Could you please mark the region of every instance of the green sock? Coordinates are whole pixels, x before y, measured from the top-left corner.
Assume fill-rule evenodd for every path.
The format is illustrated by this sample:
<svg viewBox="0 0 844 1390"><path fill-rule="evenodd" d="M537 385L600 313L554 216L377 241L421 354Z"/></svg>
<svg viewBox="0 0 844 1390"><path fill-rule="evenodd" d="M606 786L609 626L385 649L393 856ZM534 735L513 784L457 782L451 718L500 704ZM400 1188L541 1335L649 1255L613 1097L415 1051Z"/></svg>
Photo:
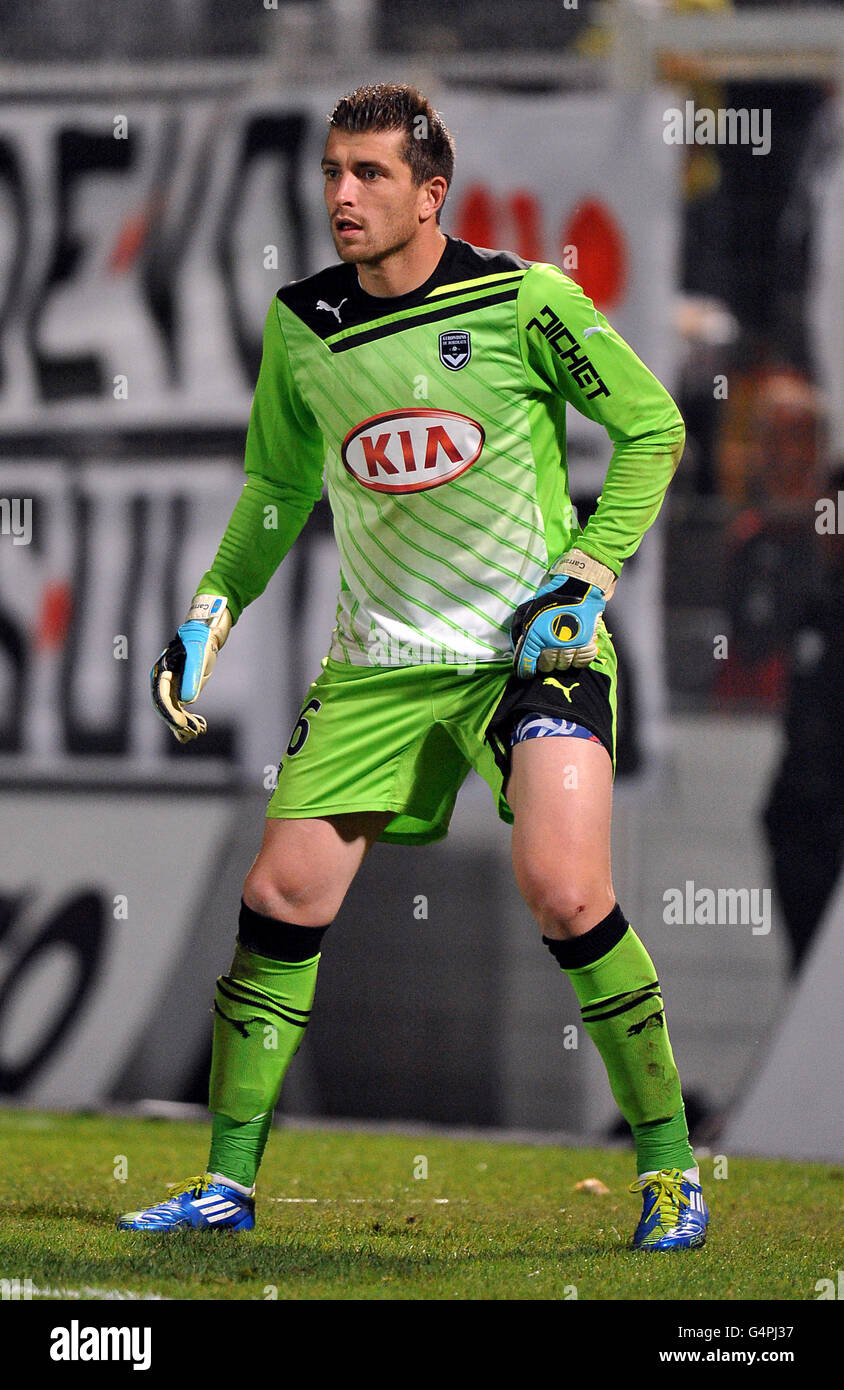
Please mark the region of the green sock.
<svg viewBox="0 0 844 1390"><path fill-rule="evenodd" d="M214 1115L208 1169L249 1187L253 1186L272 1124L273 1111L288 1067L302 1039L310 1015L320 954L304 961L282 962L248 951L238 942L229 974L218 978L214 1010L214 1027L209 1105Z"/></svg>
<svg viewBox="0 0 844 1390"><path fill-rule="evenodd" d="M222 1113L213 1115L211 1144L207 1172L222 1174L236 1182L251 1188L255 1181L272 1125L273 1113L271 1109L255 1119L241 1123Z"/></svg>
<svg viewBox="0 0 844 1390"><path fill-rule="evenodd" d="M592 930L598 933L593 944L588 941L591 933L559 943L547 942L571 980L580 1005L583 1021L605 1064L612 1093L634 1136L638 1173L669 1168L685 1170L696 1166L690 1145L680 1082L670 1043L658 979L650 956L633 930L616 907L610 916ZM601 951L596 959L588 959L591 953ZM608 951L600 947L615 940Z"/></svg>

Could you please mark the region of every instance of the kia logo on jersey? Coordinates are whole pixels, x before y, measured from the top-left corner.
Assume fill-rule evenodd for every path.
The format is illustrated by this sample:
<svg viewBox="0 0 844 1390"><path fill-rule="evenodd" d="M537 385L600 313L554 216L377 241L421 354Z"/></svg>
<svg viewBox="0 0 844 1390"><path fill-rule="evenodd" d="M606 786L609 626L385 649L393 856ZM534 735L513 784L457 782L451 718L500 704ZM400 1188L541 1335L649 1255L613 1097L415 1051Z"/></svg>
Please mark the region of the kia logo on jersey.
<svg viewBox="0 0 844 1390"><path fill-rule="evenodd" d="M397 493L428 489L450 481L469 468L481 454L485 439L484 431L476 421L457 413L426 408L412 408L407 410L385 413L370 418L355 427L342 442L341 455L345 467L364 487L379 491Z"/></svg>

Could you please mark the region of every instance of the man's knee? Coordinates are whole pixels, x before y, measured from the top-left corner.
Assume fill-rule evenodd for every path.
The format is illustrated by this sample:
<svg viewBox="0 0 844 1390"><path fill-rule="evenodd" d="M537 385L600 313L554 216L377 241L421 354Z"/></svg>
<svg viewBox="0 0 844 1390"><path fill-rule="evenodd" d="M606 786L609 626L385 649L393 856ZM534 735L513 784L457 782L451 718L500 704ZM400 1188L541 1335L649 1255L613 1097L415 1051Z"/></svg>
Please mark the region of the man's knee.
<svg viewBox="0 0 844 1390"><path fill-rule="evenodd" d="M553 872L529 866L521 866L516 875L519 888L525 901L546 935L558 938L581 934L603 919L612 908L615 898L609 875L598 875L562 868Z"/></svg>
<svg viewBox="0 0 844 1390"><path fill-rule="evenodd" d="M246 878L243 890L243 900L249 908L263 916L306 926L323 926L333 920L340 908L344 894L326 887L325 879L320 877L311 866L275 865L264 864L259 856Z"/></svg>

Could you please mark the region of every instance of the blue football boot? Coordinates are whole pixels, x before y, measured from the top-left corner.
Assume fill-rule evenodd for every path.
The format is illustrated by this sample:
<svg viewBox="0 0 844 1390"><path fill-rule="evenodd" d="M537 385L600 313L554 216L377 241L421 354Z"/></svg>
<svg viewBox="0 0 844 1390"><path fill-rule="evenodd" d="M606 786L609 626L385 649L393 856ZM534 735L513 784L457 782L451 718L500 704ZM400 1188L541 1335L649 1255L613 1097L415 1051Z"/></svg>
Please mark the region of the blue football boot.
<svg viewBox="0 0 844 1390"><path fill-rule="evenodd" d="M145 1210L124 1213L116 1223L118 1230L155 1231L168 1232L179 1229L224 1229L238 1231L252 1230L255 1224L255 1205L253 1196L247 1196L219 1181L213 1181L215 1175L205 1174L188 1179L183 1185L171 1184L172 1197Z"/></svg>
<svg viewBox="0 0 844 1390"><path fill-rule="evenodd" d="M701 1187L685 1177L680 1169L670 1169L639 1178L630 1187L629 1191L643 1193L643 1212L632 1240L632 1248L637 1250L658 1251L699 1248L705 1244L709 1212L703 1197Z"/></svg>

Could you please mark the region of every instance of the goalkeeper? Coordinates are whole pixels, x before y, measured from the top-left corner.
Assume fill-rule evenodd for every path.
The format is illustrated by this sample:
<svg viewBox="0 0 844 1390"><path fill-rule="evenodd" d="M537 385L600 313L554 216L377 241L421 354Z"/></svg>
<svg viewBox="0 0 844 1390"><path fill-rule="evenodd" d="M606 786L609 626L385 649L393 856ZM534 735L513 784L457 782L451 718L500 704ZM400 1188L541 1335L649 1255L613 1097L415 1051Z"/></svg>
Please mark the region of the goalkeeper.
<svg viewBox="0 0 844 1390"><path fill-rule="evenodd" d="M616 713L616 658L602 614L624 565L655 518L682 451L683 423L670 396L576 285L555 267L472 245L441 232L440 214L453 172L453 141L429 102L411 86L360 88L339 101L331 115L323 163L326 208L339 263L280 290L267 315L262 362L247 436L245 487L185 620L151 672L155 707L180 742L202 735L206 725L193 706L243 608L259 596L304 525L326 482L340 560L340 591L332 641L280 763L262 844L244 885L234 958L216 986L210 1094L213 1128L207 1169L159 1204L119 1219L122 1230L252 1229L255 1182L283 1078L308 1024L324 938L366 853L375 841L423 845L446 835L458 789L473 766L488 783L500 816L511 825L515 878L557 966L568 975L636 1147L635 1191L644 1199L633 1247L659 1252L703 1245L708 1217L691 1148L656 968L616 899L609 863ZM570 506L565 444L566 404L605 426L614 448L598 507L581 532ZM278 526L263 525L270 506Z"/></svg>

